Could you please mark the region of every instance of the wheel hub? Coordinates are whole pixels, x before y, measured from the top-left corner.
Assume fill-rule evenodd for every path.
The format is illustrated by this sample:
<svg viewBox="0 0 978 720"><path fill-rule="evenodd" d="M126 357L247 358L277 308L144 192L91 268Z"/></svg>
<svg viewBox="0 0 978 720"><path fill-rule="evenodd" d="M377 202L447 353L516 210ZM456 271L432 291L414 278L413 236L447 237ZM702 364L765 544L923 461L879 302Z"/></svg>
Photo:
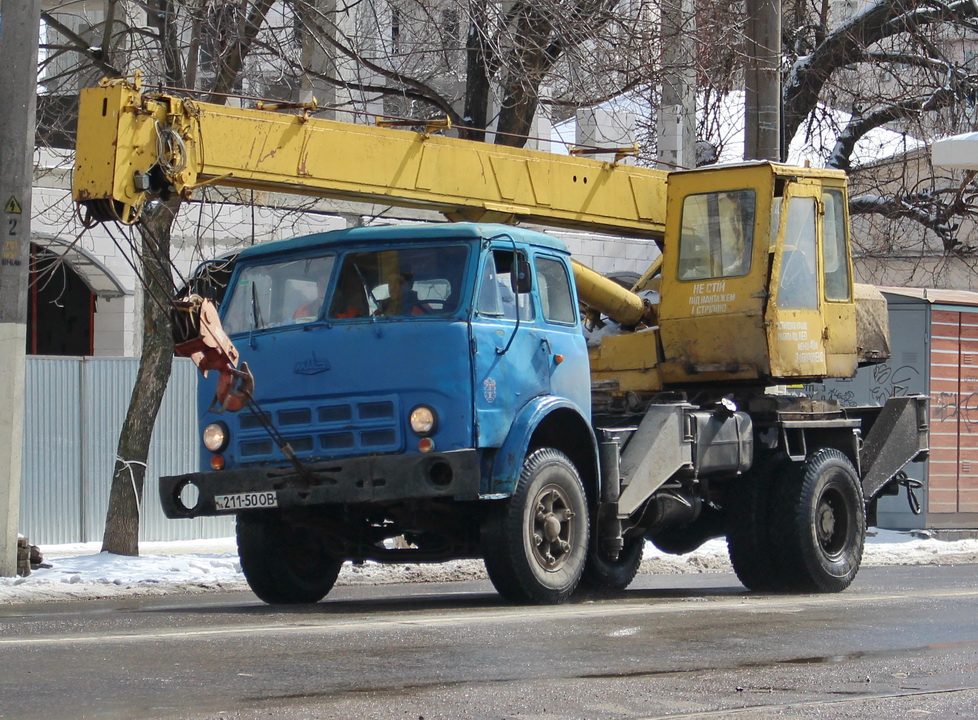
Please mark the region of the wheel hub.
<svg viewBox="0 0 978 720"><path fill-rule="evenodd" d="M553 513L548 513L543 522L545 538L549 542L554 542L559 537L561 528L561 523Z"/></svg>
<svg viewBox="0 0 978 720"><path fill-rule="evenodd" d="M836 490L830 488L820 499L816 508L815 525L816 538L823 551L827 556L832 557L843 551L850 539L850 525L851 519L844 500Z"/></svg>
<svg viewBox="0 0 978 720"><path fill-rule="evenodd" d="M548 487L541 491L534 502L535 512L532 531L533 553L538 563L549 571L559 570L566 561L570 553L571 547L570 541L574 530L572 521L575 515L570 506L569 501L560 488Z"/></svg>
<svg viewBox="0 0 978 720"><path fill-rule="evenodd" d="M835 527L835 513L831 506L827 503L822 503L819 509L819 524L820 538L824 541L830 540L834 533Z"/></svg>

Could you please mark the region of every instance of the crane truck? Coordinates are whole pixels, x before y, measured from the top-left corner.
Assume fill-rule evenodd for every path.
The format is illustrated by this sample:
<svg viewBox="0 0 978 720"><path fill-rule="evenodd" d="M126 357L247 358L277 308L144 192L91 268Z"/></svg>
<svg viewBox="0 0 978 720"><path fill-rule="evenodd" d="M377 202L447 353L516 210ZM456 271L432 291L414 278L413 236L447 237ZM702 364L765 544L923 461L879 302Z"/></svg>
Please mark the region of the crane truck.
<svg viewBox="0 0 978 720"><path fill-rule="evenodd" d="M927 456L928 399L919 396L890 398L883 407L846 407L805 396L790 387L842 376L889 357L885 302L878 291L853 282L844 173L762 162L667 172L607 161L463 141L424 127L408 130L322 120L309 113L226 107L142 90L138 78L108 80L82 92L72 195L92 221L137 222L146 201L176 193L188 199L205 183L437 210L451 223L353 228L251 246L220 265L204 265L175 304L177 350L217 376L200 382L201 470L159 479L160 501L171 519L235 514L242 571L256 596L269 603L316 603L330 591L344 562L425 562L481 557L497 591L513 603L559 603L581 587L596 591L622 590L634 579L647 541L672 554L692 551L709 538L726 537L733 568L748 590L837 593L850 585L860 566L866 532L880 496L909 484L904 465ZM653 239L661 252L630 288L574 262L563 242L517 222ZM587 343L584 323L618 329Z"/></svg>

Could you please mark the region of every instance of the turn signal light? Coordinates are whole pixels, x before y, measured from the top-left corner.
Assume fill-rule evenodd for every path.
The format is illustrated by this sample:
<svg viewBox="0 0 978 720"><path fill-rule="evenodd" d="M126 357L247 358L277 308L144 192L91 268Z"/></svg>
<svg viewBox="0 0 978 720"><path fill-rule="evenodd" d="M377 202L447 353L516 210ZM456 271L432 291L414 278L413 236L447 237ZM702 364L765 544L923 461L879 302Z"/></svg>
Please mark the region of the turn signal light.
<svg viewBox="0 0 978 720"><path fill-rule="evenodd" d="M210 465L213 470L219 470L223 469L225 464L223 456L219 454L216 454L211 457L210 461Z"/></svg>

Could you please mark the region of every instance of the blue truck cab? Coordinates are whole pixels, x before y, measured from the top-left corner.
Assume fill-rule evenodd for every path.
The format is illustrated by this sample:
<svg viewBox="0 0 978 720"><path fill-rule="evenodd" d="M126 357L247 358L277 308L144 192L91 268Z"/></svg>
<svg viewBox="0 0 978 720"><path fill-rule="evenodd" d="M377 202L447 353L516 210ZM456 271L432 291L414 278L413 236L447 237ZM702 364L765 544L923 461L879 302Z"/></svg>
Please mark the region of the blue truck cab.
<svg viewBox="0 0 978 720"><path fill-rule="evenodd" d="M567 565L564 555L586 551L588 507L597 495L597 450L590 422L590 373L569 254L561 240L512 226L463 224L359 228L323 233L251 247L240 253L220 308L222 325L257 379L253 405L238 413L223 412L214 402L214 380L200 382L201 472L161 479L159 495L169 518L237 513L239 547L246 576L258 595L271 602L313 601L327 593L343 560L432 561L518 552L485 547L508 543L503 517L533 455L552 473L573 475L572 486L520 502L548 505L536 528L554 565ZM517 598L525 596L505 556L489 572Z"/></svg>

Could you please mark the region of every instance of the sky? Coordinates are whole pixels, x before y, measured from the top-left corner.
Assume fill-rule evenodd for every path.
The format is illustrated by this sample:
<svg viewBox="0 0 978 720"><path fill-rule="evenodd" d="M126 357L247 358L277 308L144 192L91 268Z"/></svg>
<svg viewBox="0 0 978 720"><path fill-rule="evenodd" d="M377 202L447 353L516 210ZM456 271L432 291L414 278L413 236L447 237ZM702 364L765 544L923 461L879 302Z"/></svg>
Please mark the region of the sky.
<svg viewBox="0 0 978 720"><path fill-rule="evenodd" d="M45 546L40 549L49 568L35 570L25 578L0 578L0 604L47 602L69 600L249 590L242 575L233 537L215 540L141 543L139 558L99 553L99 543ZM870 529L862 566L950 564L978 563L978 539L942 540L919 533ZM383 565L368 563L362 566L343 565L337 585L384 584L414 582L438 582L486 578L481 561L466 560L432 565ZM695 552L682 556L666 555L648 544L640 573L702 573L731 571L724 540L711 540Z"/></svg>

